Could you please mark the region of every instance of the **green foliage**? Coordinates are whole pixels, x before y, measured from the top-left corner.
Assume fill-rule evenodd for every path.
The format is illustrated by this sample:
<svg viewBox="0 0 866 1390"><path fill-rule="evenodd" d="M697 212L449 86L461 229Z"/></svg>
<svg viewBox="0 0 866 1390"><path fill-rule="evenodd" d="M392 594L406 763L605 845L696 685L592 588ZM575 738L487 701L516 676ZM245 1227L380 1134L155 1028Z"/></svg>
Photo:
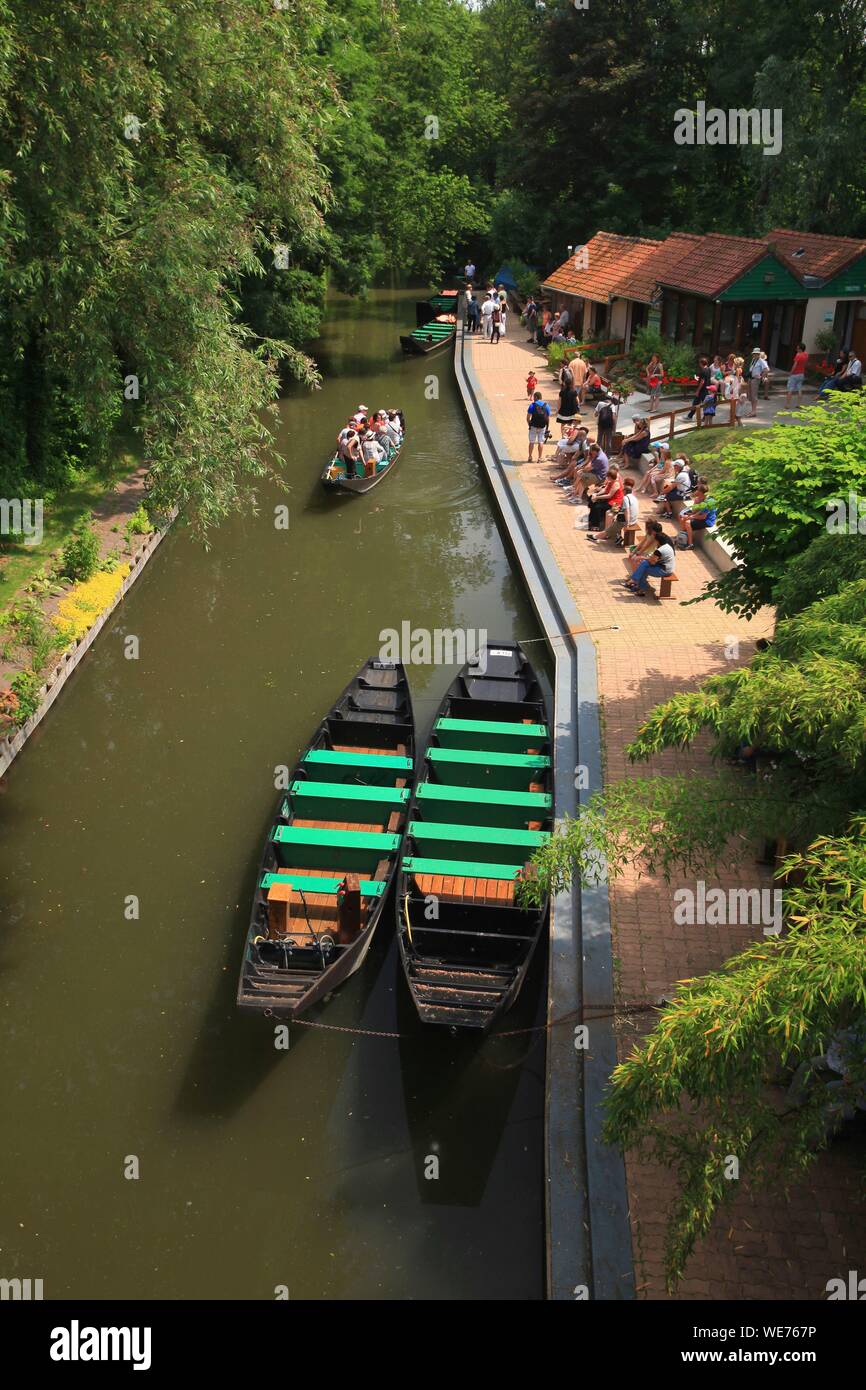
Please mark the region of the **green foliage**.
<svg viewBox="0 0 866 1390"><path fill-rule="evenodd" d="M815 334L814 340L816 348L821 352L831 356L836 353L839 346L839 341L838 334L831 328L821 330Z"/></svg>
<svg viewBox="0 0 866 1390"><path fill-rule="evenodd" d="M593 5L578 11L566 0L537 5L525 0L483 0L488 79L509 99L511 139L501 145L491 218L491 237L500 255L520 255L530 263L553 266L564 260L567 245L588 240L599 228L654 237L678 228L748 235L783 226L855 236L866 235L866 164L850 157L866 143L866 54L863 0L818 10L805 0L757 13L749 0L730 0L722 24L714 7L694 7L681 0L649 0L641 6ZM700 98L724 109L754 107L784 110L784 142L777 157L766 158L752 146L679 146L672 140L675 111L695 108Z"/></svg>
<svg viewBox="0 0 866 1390"><path fill-rule="evenodd" d="M17 673L10 682L10 689L17 698L18 705L14 715L15 722L20 726L24 724L38 708L41 700L41 694L42 682L38 674L32 670L25 670Z"/></svg>
<svg viewBox="0 0 866 1390"><path fill-rule="evenodd" d="M866 576L779 622L773 644L744 667L715 677L651 710L627 752L638 761L709 735L714 756L725 761L716 772L619 780L595 795L533 858L534 873L517 891L532 902L568 884L576 871L586 883L616 877L629 868L694 881L750 860L762 838L803 847L781 866L785 931L749 948L703 979L679 982L677 1001L663 1011L652 1033L613 1074L606 1138L624 1148L642 1147L652 1159L674 1169L679 1182L668 1225L667 1268L669 1287L681 1276L691 1250L734 1189L724 1169L728 1155L739 1158L741 1179L752 1186L783 1185L801 1175L841 1119L840 1093L813 1084L794 1104L777 1090L778 1077L823 1052L834 1033L863 1023L866 1010L866 615ZM851 1091L866 1084L865 1057L847 1077Z"/></svg>
<svg viewBox="0 0 866 1390"><path fill-rule="evenodd" d="M85 517L77 525L62 551L59 566L59 574L75 582L86 581L94 575L99 567L100 549L99 541L89 519Z"/></svg>
<svg viewBox="0 0 866 1390"><path fill-rule="evenodd" d="M804 551L789 562L782 577L773 589L772 600L780 617L791 616L800 612L818 599L835 593L850 581L866 577L866 538L858 534L839 535L823 532L810 542Z"/></svg>
<svg viewBox="0 0 866 1390"><path fill-rule="evenodd" d="M26 653L34 672L41 675L51 658L63 645L63 641L55 628L47 621L39 604L31 598L23 604L10 610L6 619L6 627L11 637L11 644L5 648L4 655L8 659L14 654Z"/></svg>
<svg viewBox="0 0 866 1390"><path fill-rule="evenodd" d="M128 540L137 535L147 535L152 533L155 529L148 512L146 505L142 503L128 520L124 529Z"/></svg>
<svg viewBox="0 0 866 1390"><path fill-rule="evenodd" d="M707 1232L716 1210L731 1200L735 1187L726 1171L728 1155L737 1156L741 1181L751 1187L784 1187L802 1175L838 1124L845 1097L817 1085L805 1091L800 1105L777 1090L780 1068L787 1073L822 1052L840 1029L862 1026L866 1000L866 820L857 819L846 837L820 837L806 852L785 861L785 933L752 946L703 979L683 982L676 1002L664 1009L652 1034L614 1071L605 1138L627 1150L639 1146L652 1160L675 1169L680 1183L669 1221L666 1262L669 1289L679 1280L696 1241ZM861 1061L846 1078L851 1097L863 1094L866 1070Z"/></svg>
<svg viewBox="0 0 866 1390"><path fill-rule="evenodd" d="M713 491L719 503L719 529L741 563L709 584L702 597L712 597L727 611L750 615L772 599L788 568L825 529L828 517L828 505L853 493L866 494L866 393L834 393L830 406L814 405L792 413L798 428L779 424L767 430L745 432L723 450L726 475L718 480Z"/></svg>
<svg viewBox="0 0 866 1390"><path fill-rule="evenodd" d="M696 351L690 344L677 342L664 338L660 332L647 326L643 326L633 336L628 359L629 365L632 371L640 371L644 369L653 353L659 353L666 375L672 378L692 377L696 369ZM665 389L672 393L682 394L683 387L673 385Z"/></svg>

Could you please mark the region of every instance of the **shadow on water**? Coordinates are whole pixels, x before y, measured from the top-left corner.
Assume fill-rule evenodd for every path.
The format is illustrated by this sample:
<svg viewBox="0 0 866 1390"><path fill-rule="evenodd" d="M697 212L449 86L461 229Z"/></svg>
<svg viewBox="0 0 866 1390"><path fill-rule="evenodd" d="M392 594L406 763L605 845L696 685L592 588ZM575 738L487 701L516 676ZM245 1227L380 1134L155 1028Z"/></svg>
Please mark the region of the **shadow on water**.
<svg viewBox="0 0 866 1390"><path fill-rule="evenodd" d="M397 997L402 1083L419 1197L423 1203L476 1207L481 1204L510 1119L525 1068L544 1067L545 1050L543 985L546 975L543 947L537 952L515 1006L498 1023L494 1034L481 1038L421 1024L403 980ZM525 1183L537 1182L536 1160L540 1155L532 1155L526 1165ZM431 1049L437 1054L437 1065L430 1066Z"/></svg>

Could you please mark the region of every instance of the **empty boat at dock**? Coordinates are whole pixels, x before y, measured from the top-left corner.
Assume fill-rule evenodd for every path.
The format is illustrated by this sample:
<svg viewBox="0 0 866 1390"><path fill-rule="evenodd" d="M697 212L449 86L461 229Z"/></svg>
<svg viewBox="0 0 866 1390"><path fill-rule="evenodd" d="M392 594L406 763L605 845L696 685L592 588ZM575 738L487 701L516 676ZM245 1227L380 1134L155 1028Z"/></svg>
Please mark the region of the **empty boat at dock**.
<svg viewBox="0 0 866 1390"><path fill-rule="evenodd" d="M371 658L359 671L321 722L288 778L288 788L281 793L260 863L236 1000L240 1007L278 1017L295 1017L333 990L360 967L368 951L395 872L410 799L414 764L414 717L404 666Z"/></svg>
<svg viewBox="0 0 866 1390"><path fill-rule="evenodd" d="M512 1004L520 989L547 916L547 903L523 906L514 895L518 882L530 873L529 860L551 835L553 814L551 737L544 695L534 669L517 643L491 643L453 680L438 711L413 792L398 879L396 901L398 941L407 983L421 1021L484 1031Z"/></svg>

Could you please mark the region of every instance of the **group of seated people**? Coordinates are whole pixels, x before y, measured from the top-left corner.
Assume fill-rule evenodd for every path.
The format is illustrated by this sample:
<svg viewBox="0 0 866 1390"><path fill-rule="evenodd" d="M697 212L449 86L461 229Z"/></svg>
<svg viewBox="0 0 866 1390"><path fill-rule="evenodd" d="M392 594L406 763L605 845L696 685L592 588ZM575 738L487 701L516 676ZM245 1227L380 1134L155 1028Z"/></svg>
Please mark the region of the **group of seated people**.
<svg viewBox="0 0 866 1390"><path fill-rule="evenodd" d="M628 586L641 597L646 593L646 575L673 573L675 565L673 544L664 537L665 552L658 558L663 533L661 520L648 521L643 540L636 542L640 513L639 492L653 499L660 508L660 516L675 521L681 534L679 548L693 549L695 533L715 526L718 506L710 495L708 480L698 476L687 457L681 454L674 460L668 445L650 445L647 421L638 419L631 439L623 441L619 453L609 457L597 442L590 441L587 426L575 424L567 426L553 454L553 484L563 490L567 503L589 505L587 539L594 543L604 539L624 546L627 539L636 541L630 548L634 572ZM654 453L656 458L640 481L627 475L645 453Z"/></svg>
<svg viewBox="0 0 866 1390"><path fill-rule="evenodd" d="M831 390L846 391L862 388L862 362L855 351L843 350L836 358L831 376L823 382L818 394L818 399L824 399L827 391Z"/></svg>
<svg viewBox="0 0 866 1390"><path fill-rule="evenodd" d="M344 466L347 478L371 477L378 468L387 465L396 449L401 446L404 430L404 418L399 410L380 410L372 414L368 407L361 403L337 436L337 456Z"/></svg>

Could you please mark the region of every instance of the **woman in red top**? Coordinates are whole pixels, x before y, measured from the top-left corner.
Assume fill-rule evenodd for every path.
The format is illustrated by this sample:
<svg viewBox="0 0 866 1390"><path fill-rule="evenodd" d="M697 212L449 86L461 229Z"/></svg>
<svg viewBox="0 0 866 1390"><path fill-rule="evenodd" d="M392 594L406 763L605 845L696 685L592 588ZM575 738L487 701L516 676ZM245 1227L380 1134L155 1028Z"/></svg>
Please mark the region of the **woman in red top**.
<svg viewBox="0 0 866 1390"><path fill-rule="evenodd" d="M606 514L609 509L618 510L622 503L624 494L624 486L617 467L613 464L609 469L603 487L597 490L590 504L588 527L589 532L603 532L606 525Z"/></svg>
<svg viewBox="0 0 866 1390"><path fill-rule="evenodd" d="M786 405L790 407L792 395L797 394L797 405L802 404L802 390L805 372L809 355L806 350L805 343L801 342L798 346L787 382Z"/></svg>

